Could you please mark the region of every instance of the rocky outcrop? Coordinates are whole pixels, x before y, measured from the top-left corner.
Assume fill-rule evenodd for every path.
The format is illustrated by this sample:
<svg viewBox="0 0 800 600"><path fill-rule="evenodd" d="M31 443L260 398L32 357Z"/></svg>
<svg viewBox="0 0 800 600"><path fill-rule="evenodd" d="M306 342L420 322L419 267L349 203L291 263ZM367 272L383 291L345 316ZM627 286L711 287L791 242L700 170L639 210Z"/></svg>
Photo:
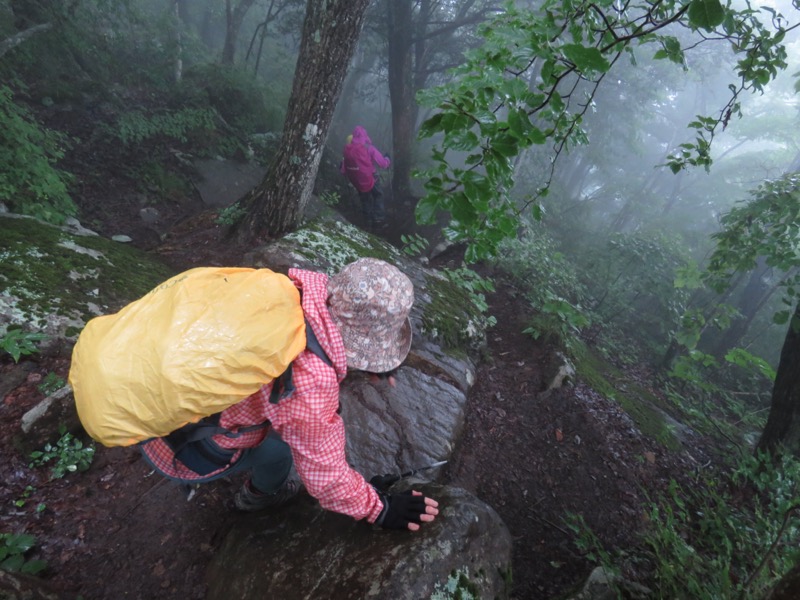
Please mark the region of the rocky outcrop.
<svg viewBox="0 0 800 600"><path fill-rule="evenodd" d="M343 516L323 511L308 497L274 514L250 519L233 528L207 571L207 600L280 598L288 600L317 598L418 600L422 598L507 598L510 591L510 534L493 509L462 490L430 484L417 488L440 501L442 510L438 519L415 533L376 530Z"/></svg>

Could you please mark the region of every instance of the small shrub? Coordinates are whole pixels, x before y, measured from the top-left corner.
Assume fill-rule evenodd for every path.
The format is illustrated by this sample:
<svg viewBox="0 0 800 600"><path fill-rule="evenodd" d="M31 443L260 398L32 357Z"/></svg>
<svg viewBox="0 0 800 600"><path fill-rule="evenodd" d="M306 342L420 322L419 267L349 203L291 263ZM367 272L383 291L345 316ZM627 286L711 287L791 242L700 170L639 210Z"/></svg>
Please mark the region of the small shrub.
<svg viewBox="0 0 800 600"><path fill-rule="evenodd" d="M62 223L66 217L76 215L77 209L68 193L67 187L71 180L70 175L54 166L64 155L65 137L38 124L27 110L13 100L11 89L0 85L0 201L7 202L13 211L57 224Z"/></svg>
<svg viewBox="0 0 800 600"><path fill-rule="evenodd" d="M236 224L242 220L247 214L247 210L238 203L234 203L220 211L215 221L218 224L231 226Z"/></svg>
<svg viewBox="0 0 800 600"><path fill-rule="evenodd" d="M64 387L66 383L63 378L62 378L53 372L49 372L44 378L41 383L37 386L40 391L47 396Z"/></svg>
<svg viewBox="0 0 800 600"><path fill-rule="evenodd" d="M190 136L199 135L211 131L215 128L215 121L216 115L213 109L203 109L186 108L153 115L146 114L139 111L124 113L118 120L115 127L105 128L112 136L118 138L124 145L135 145L158 136L163 136L183 142L189 141Z"/></svg>
<svg viewBox="0 0 800 600"><path fill-rule="evenodd" d="M429 242L427 239L418 234L412 234L408 235L404 234L400 236L403 244L401 249L404 253L410 256L419 256L427 249Z"/></svg>
<svg viewBox="0 0 800 600"><path fill-rule="evenodd" d="M590 324L589 318L585 315L580 306L575 306L565 299L554 295L550 295L541 307L536 307L539 313L531 320L529 326L522 332L530 335L535 339L544 338L558 343L568 349L572 348L572 340L577 339L582 329Z"/></svg>
<svg viewBox="0 0 800 600"><path fill-rule="evenodd" d="M335 207L339 204L341 200L341 196L338 192L334 191L330 191L326 190L320 194L320 199L322 203L331 208Z"/></svg>
<svg viewBox="0 0 800 600"><path fill-rule="evenodd" d="M10 328L0 340L0 349L11 355L15 362L18 362L21 356L34 354L39 351L34 343L47 339L46 335L39 333L29 332L25 332L20 328Z"/></svg>
<svg viewBox="0 0 800 600"><path fill-rule="evenodd" d="M94 457L95 449L93 442L85 445L62 426L59 430L61 436L55 445L47 443L42 451L35 451L30 454L31 462L28 466L33 467L42 466L54 460L55 464L51 468L51 479L63 478L67 473L88 471Z"/></svg>
<svg viewBox="0 0 800 600"><path fill-rule="evenodd" d="M476 272L462 264L462 267L455 269L443 269L443 272L448 279L455 284L466 291L478 311L483 314L487 312L489 307L485 297L484 292L495 292L493 280L482 277ZM496 325L496 317L489 315L485 317L484 326L488 328Z"/></svg>
<svg viewBox="0 0 800 600"><path fill-rule="evenodd" d="M47 565L46 561L40 560L25 560L25 554L36 545L35 537L28 534L22 534L0 533L0 569L11 572L16 572L34 575L45 569Z"/></svg>
<svg viewBox="0 0 800 600"><path fill-rule="evenodd" d="M673 482L670 487L668 501L652 505L650 512L650 528L645 538L653 554L659 598L724 598L761 599L790 568L796 560L800 531L795 514L800 506L796 496L797 485L800 481L800 463L788 456L776 464L764 457L747 456L739 463L730 480L720 483L709 481L701 488L683 489Z"/></svg>

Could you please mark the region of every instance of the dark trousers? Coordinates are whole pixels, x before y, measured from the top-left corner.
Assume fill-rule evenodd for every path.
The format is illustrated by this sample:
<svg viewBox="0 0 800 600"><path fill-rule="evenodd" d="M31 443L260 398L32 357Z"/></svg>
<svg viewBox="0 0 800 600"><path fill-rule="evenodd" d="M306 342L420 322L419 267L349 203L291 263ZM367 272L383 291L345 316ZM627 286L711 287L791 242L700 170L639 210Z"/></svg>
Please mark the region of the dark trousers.
<svg viewBox="0 0 800 600"><path fill-rule="evenodd" d="M179 479L163 475L169 479L189 484L206 483L244 471L249 471L252 485L256 490L265 493L271 493L277 491L288 478L293 464L293 460L290 448L280 437L277 433L272 430L259 446L245 450L239 460L224 472L212 476L189 480ZM155 468L144 453L145 460Z"/></svg>
<svg viewBox="0 0 800 600"><path fill-rule="evenodd" d="M361 203L363 215L369 226L385 222L386 216L383 199L383 194L377 181L369 192L359 192L359 196Z"/></svg>

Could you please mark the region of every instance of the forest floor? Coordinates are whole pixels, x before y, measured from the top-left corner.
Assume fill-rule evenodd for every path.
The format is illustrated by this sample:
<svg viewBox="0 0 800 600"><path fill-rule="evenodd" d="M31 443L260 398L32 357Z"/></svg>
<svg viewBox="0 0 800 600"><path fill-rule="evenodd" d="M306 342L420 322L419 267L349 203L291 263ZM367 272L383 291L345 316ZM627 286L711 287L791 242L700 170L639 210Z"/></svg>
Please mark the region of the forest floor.
<svg viewBox="0 0 800 600"><path fill-rule="evenodd" d="M443 474L443 482L469 490L497 510L513 536L513 598L520 599L555 599L581 584L594 566L584 550L578 550L567 516L580 514L606 549L632 547L646 519L648 496L666 488L671 478L683 479L695 465L688 453L700 457L703 448L689 448L674 454L642 435L618 405L580 382L543 394L543 367L553 349L521 333L530 307L509 281L497 276L497 291L487 297L497 324L489 333L487 359L479 366L476 383L469 396L464 436ZM23 414L45 396L37 387L51 371L67 379L70 348L62 348L12 364L7 358L0 362L0 382L19 381L18 385L2 386L0 408L0 532L31 533L39 543L27 556L47 561L43 576L61 597L93 600L127 598L202 599L205 593L204 570L231 524L248 517L231 511L232 497L240 481L222 480L202 487L189 499L185 490L153 474L134 449L99 447L89 470L50 481L46 468L28 468L29 459L12 446ZM82 222L107 235L133 232L134 243L158 254L180 270L200 265L239 264L241 253L196 201L174 201L172 213L162 212L171 235L140 231L143 226L131 194L122 193L113 172L95 183L105 182L103 192L86 193L81 203ZM649 568L646 563L620 564L633 579Z"/></svg>

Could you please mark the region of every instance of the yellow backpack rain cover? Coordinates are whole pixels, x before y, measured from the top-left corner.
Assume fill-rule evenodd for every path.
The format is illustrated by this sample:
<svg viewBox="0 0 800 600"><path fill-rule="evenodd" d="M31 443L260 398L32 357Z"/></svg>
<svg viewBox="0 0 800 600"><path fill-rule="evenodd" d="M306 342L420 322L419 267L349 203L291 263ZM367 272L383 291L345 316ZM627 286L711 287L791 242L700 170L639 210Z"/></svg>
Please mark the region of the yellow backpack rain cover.
<svg viewBox="0 0 800 600"><path fill-rule="evenodd" d="M83 330L73 351L69 378L82 424L92 437L107 446L128 446L150 438L164 436L186 424L218 412L241 401L284 372L306 345L304 318L298 290L288 277L265 269L233 268L196 268L175 276L115 314L91 319Z"/></svg>

